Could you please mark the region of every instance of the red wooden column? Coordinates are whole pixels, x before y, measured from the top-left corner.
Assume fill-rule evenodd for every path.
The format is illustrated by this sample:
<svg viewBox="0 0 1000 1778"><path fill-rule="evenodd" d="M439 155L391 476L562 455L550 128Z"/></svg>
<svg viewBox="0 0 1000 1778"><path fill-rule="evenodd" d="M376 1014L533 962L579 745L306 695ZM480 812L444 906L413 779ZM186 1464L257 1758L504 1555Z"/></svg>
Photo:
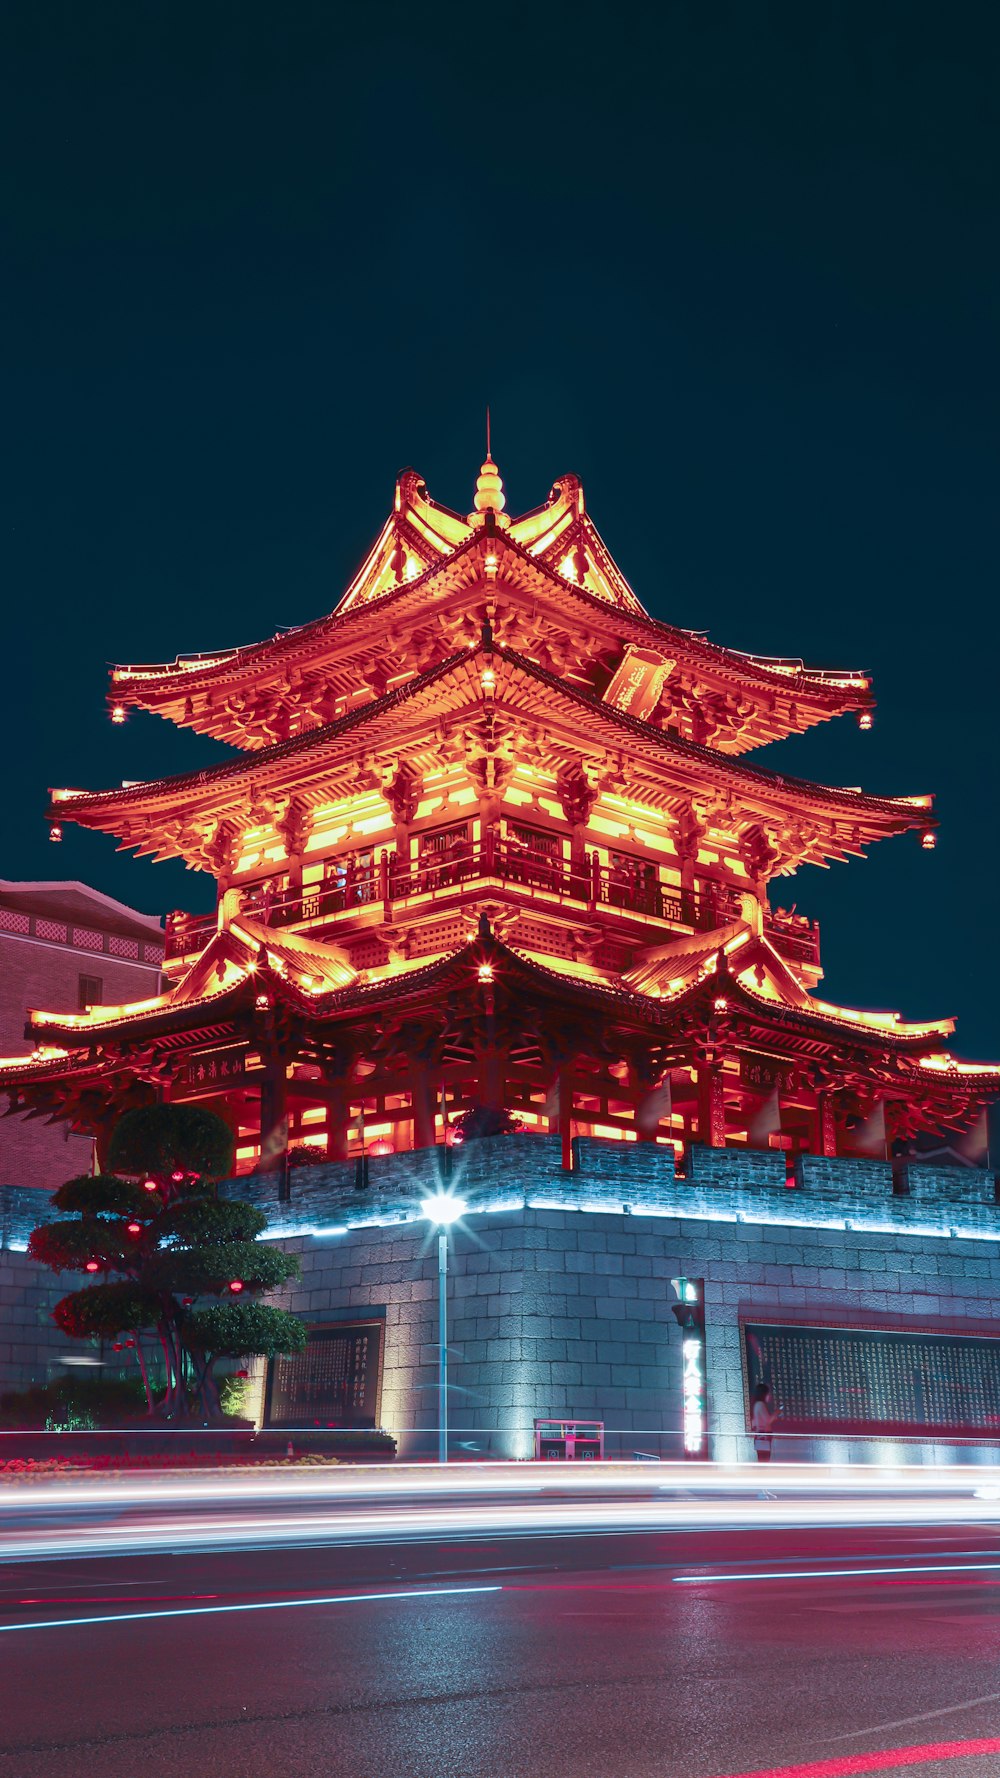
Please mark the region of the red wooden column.
<svg viewBox="0 0 1000 1778"><path fill-rule="evenodd" d="M725 1107L722 1070L720 1065L713 1063L702 1063L697 1070L698 1128L699 1141L702 1145L712 1147L726 1147Z"/></svg>
<svg viewBox="0 0 1000 1778"><path fill-rule="evenodd" d="M506 1052L498 1046L483 1043L476 1046L479 1103L485 1108L500 1111L504 1110L506 1063Z"/></svg>
<svg viewBox="0 0 1000 1778"><path fill-rule="evenodd" d="M266 1058L264 1075L260 1088L260 1172L281 1171L288 1142L287 1083L285 1059L281 1054L273 1053Z"/></svg>
<svg viewBox="0 0 1000 1778"><path fill-rule="evenodd" d="M564 1170L572 1170L573 1164L572 1137L573 1111L573 1085L569 1069L561 1069L557 1080L558 1100L558 1118L561 1143L561 1165Z"/></svg>
<svg viewBox="0 0 1000 1778"><path fill-rule="evenodd" d="M349 1108L343 1082L334 1081L329 1084L327 1102L327 1138L326 1155L329 1162L342 1162L348 1160L348 1142Z"/></svg>
<svg viewBox="0 0 1000 1778"><path fill-rule="evenodd" d="M436 1140L434 1091L430 1068L425 1063L413 1062L410 1069L411 1097L413 1112L413 1148L425 1148L434 1145Z"/></svg>

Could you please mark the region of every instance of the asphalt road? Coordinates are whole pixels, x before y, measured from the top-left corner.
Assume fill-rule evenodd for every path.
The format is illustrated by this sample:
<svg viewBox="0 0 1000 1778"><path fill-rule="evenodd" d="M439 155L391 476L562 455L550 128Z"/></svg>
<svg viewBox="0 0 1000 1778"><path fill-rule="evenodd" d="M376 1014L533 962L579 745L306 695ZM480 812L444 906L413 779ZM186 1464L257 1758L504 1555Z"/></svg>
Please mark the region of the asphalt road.
<svg viewBox="0 0 1000 1778"><path fill-rule="evenodd" d="M0 1569L0 1776L14 1778L313 1778L711 1778L814 1761L816 1775L874 1769L860 1758L878 1748L939 1747L905 1768L923 1778L996 1778L1000 1771L1000 1568L967 1566L1000 1562L1000 1529L979 1526L894 1529L700 1531L176 1553L39 1562ZM955 1758L956 1748L993 1738L996 1749Z"/></svg>

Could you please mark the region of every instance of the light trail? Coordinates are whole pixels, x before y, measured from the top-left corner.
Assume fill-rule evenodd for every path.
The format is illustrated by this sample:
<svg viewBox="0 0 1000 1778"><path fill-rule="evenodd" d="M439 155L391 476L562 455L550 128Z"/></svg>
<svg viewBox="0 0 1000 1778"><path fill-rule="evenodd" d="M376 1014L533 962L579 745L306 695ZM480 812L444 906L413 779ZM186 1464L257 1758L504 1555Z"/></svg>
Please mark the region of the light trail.
<svg viewBox="0 0 1000 1778"><path fill-rule="evenodd" d="M734 1491L754 1498L764 1484L759 1465L696 1462L568 1464L526 1461L405 1465L361 1465L325 1470L208 1474L191 1472L179 1477L170 1473L133 1479L126 1471L110 1481L85 1475L54 1482L14 1481L0 1483L0 1516L12 1505L112 1504L119 1506L148 1502L312 1498L377 1500L404 1496L551 1493L582 1495L617 1493L649 1495L669 1490L721 1496ZM983 1465L896 1466L892 1467L771 1463L766 1474L767 1491L783 1496L975 1498L982 1495L1000 1518L1000 1483L991 1484L995 1471Z"/></svg>
<svg viewBox="0 0 1000 1778"><path fill-rule="evenodd" d="M270 1511L258 1500L241 1512L241 1502L228 1502L228 1509L188 1513L173 1510L102 1522L86 1510L62 1525L11 1527L0 1535L0 1561L229 1548L473 1539L485 1536L524 1537L763 1528L809 1529L936 1526L996 1522L997 1508L973 1501L867 1499L773 1500L566 1499L532 1497L520 1501L416 1502L346 1507L341 1501L311 1507L296 1500L296 1510Z"/></svg>
<svg viewBox="0 0 1000 1778"><path fill-rule="evenodd" d="M750 1573L715 1573L676 1575L672 1577L674 1584L717 1584L731 1582L782 1581L900 1576L927 1573L956 1573L961 1572L1000 1571L1000 1560L995 1562L912 1564L856 1568L830 1569L808 1569L793 1571L761 1571Z"/></svg>
<svg viewBox="0 0 1000 1778"><path fill-rule="evenodd" d="M246 1603L184 1607L168 1610L93 1615L73 1618L40 1620L26 1623L0 1624L0 1634L46 1629L78 1627L149 1620L165 1620L198 1616L257 1612L321 1606L448 1597L475 1594L495 1593L503 1590L499 1584L446 1587L389 1592L324 1596Z"/></svg>
<svg viewBox="0 0 1000 1778"><path fill-rule="evenodd" d="M964 1759L1000 1753L1000 1737L925 1744L836 1757L791 1765L775 1766L717 1776L720 1778L859 1778L865 1774L888 1770L919 1766L950 1759Z"/></svg>

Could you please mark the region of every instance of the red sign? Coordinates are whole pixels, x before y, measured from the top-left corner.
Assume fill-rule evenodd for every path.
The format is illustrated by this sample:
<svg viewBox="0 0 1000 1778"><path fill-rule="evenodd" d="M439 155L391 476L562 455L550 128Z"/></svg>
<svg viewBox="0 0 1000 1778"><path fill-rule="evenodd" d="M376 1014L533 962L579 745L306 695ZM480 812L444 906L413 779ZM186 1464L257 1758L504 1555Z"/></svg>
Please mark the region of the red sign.
<svg viewBox="0 0 1000 1778"><path fill-rule="evenodd" d="M651 715L659 701L663 686L675 663L647 649L637 648L630 645L604 694L604 701L621 712L645 720Z"/></svg>
<svg viewBox="0 0 1000 1778"><path fill-rule="evenodd" d="M187 1081L190 1086L209 1086L239 1080L244 1077L247 1051L241 1047L231 1047L224 1049L202 1052L189 1058L187 1065Z"/></svg>

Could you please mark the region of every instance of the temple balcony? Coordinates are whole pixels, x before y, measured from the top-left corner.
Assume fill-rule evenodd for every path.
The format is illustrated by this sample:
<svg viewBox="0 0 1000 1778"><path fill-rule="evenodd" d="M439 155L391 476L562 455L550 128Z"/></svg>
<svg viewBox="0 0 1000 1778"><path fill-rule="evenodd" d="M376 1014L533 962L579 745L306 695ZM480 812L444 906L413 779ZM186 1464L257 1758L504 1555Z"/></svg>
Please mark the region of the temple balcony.
<svg viewBox="0 0 1000 1778"><path fill-rule="evenodd" d="M403 923L415 925L489 899L538 916L562 909L566 918L590 922L606 938L636 949L675 934L712 929L740 916L740 894L713 884L688 892L660 883L649 866L604 865L593 851L578 865L490 836L458 856L453 852L401 869L396 855L383 850L375 870L355 876L346 870L280 898L257 886L245 892L241 909L263 924L337 942L381 926ZM765 909L765 933L792 967L819 979L819 924L781 909ZM194 917L175 913L167 918L165 964L187 962L199 954L216 926L216 916Z"/></svg>

